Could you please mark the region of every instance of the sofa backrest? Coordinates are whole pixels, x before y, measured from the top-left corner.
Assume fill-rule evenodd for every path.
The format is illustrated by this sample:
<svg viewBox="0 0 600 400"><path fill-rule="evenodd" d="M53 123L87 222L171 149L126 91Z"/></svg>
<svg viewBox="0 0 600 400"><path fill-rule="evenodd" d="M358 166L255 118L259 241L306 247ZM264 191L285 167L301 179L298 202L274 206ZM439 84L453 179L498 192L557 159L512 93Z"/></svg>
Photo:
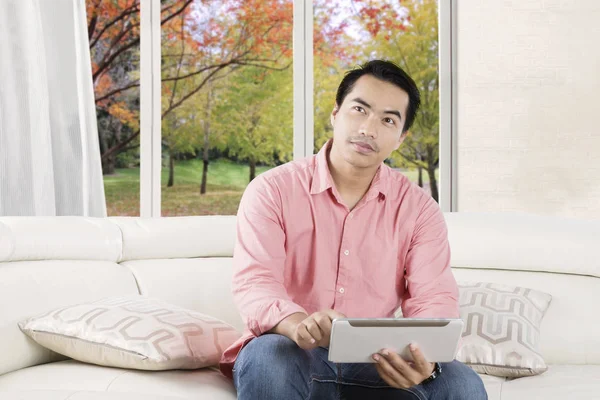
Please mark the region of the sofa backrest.
<svg viewBox="0 0 600 400"><path fill-rule="evenodd" d="M235 233L235 217L208 217L181 217L150 219L137 218L31 217L0 217L0 355L0 375L26 367L59 360L64 358L36 344L19 330L17 322L59 307L110 297L140 293L155 297L223 319L241 330L243 325L233 304L230 287L231 277L231 262Z"/></svg>
<svg viewBox="0 0 600 400"><path fill-rule="evenodd" d="M221 319L242 331L245 327L233 302L231 291L232 269L232 257L235 240L236 220L235 216L204 216L202 217L180 217L151 219L129 218L109 218L119 226L123 236L123 252L119 263L134 274L140 293L146 295L160 298L170 303L208 314Z"/></svg>
<svg viewBox="0 0 600 400"><path fill-rule="evenodd" d="M585 221L512 213L446 213L446 218L452 252L452 266L457 281L480 281L527 287L552 294L553 300L543 320L540 334L542 355L548 363L600 364L600 323L596 317L595 304L600 304L600 257L594 256L595 248L600 245L600 221ZM142 249L155 246L161 243L186 242L186 238L195 236L204 238L211 231L209 240L218 242L219 246L200 251L202 244L187 240L185 253L204 258L181 260L129 260L124 263L134 271L142 293L159 297L186 307L205 311L241 328L242 324L232 302L230 292L231 258L212 258L225 253L232 255L235 230L235 217L217 217L197 223L191 216L189 224L175 232L164 228L169 219L145 221L127 220L130 224L119 223L124 233L131 229L129 236L137 241L136 247ZM149 237L154 239L145 242L135 229L153 232ZM124 240L126 250L129 240ZM144 252L139 250L138 255L143 256Z"/></svg>
<svg viewBox="0 0 600 400"><path fill-rule="evenodd" d="M137 286L132 273L118 264L122 249L122 239L119 227L107 219L93 219L74 217L47 218L1 217L0 225L0 375L15 370L64 358L38 345L19 330L17 322L59 307L111 296L137 294Z"/></svg>
<svg viewBox="0 0 600 400"><path fill-rule="evenodd" d="M0 374L62 358L36 344L19 331L17 322L58 307L111 296L141 293L220 318L242 330L243 324L233 304L230 288L235 230L235 216L150 218L116 217L101 219L77 217L0 217L0 355ZM599 243L600 223L508 214L479 214L454 213L446 214L452 251L452 265L457 280L486 281L524 286L550 293L554 298L542 325L542 353L549 363L600 364L600 325L596 318L595 306L600 300L600 260L592 252Z"/></svg>
<svg viewBox="0 0 600 400"><path fill-rule="evenodd" d="M594 309L600 302L600 258L597 253L600 243L600 221L587 221L511 213L447 213L446 218L452 255L452 266L457 281L472 281L491 282L530 288L551 294L553 299L543 320L540 333L542 355L547 363L590 364L600 364L600 314Z"/></svg>

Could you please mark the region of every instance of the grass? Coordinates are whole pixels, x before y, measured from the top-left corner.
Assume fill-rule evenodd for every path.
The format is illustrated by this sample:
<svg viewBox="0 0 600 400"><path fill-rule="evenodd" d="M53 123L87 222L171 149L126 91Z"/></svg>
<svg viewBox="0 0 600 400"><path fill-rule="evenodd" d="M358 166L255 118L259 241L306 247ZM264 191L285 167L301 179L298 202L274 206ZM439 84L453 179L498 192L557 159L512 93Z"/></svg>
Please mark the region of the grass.
<svg viewBox="0 0 600 400"><path fill-rule="evenodd" d="M162 216L183 215L230 215L235 214L242 194L249 180L249 169L247 165L237 164L227 159L220 159L209 163L207 182L207 194L200 196L200 187L202 172L202 160L177 161L175 165L174 186L167 187L169 168L162 168L161 180L162 196ZM108 216L123 215L134 216L139 215L139 168L129 168L125 169L117 169L115 175L104 176L104 184ZM257 167L257 174L267 171L270 167Z"/></svg>
<svg viewBox="0 0 600 400"><path fill-rule="evenodd" d="M211 161L208 170L207 194L200 195L200 188L202 169L202 160L177 161L175 165L174 186L167 188L168 176L168 168L163 168L161 178L162 196L161 200L163 216L188 215L232 215L236 214L239 202L249 179L249 166L238 164L226 159ZM108 216L122 215L135 216L139 215L139 168L118 169L114 175L104 176L104 182ZM402 171L411 181L416 181L418 174L416 170ZM257 167L256 173L260 174L271 167ZM427 173L423 173L423 182L428 183Z"/></svg>

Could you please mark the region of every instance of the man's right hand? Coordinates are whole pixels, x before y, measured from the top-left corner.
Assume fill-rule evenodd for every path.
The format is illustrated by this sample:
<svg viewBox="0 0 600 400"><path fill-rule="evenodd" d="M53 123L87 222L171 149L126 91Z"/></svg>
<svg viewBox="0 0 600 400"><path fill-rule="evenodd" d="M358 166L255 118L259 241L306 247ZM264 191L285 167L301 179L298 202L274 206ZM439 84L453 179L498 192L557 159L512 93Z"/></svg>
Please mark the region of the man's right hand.
<svg viewBox="0 0 600 400"><path fill-rule="evenodd" d="M328 347L329 345L333 319L338 318L346 318L343 314L333 310L326 310L313 313L296 325L292 339L297 343L300 348L307 350L313 349L317 347Z"/></svg>
<svg viewBox="0 0 600 400"><path fill-rule="evenodd" d="M282 321L269 332L271 332L284 335L294 341L301 348L307 350L313 349L320 346L325 347L329 346L329 342L333 319L338 318L346 318L343 314L333 310L324 310L312 314L308 316L303 313L296 313L289 316Z"/></svg>

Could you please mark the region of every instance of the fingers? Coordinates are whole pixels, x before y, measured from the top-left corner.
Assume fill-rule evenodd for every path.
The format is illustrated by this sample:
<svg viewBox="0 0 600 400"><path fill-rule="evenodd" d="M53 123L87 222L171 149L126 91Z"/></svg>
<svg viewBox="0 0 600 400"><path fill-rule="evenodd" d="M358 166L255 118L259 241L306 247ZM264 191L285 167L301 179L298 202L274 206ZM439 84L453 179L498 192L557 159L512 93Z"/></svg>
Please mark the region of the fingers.
<svg viewBox="0 0 600 400"><path fill-rule="evenodd" d="M375 366L380 376L386 383L392 387L399 388L407 388L413 386L410 381L387 360L386 357L381 354L375 354L373 357L376 362Z"/></svg>
<svg viewBox="0 0 600 400"><path fill-rule="evenodd" d="M336 318L346 318L343 314L333 310L327 310L318 312L312 314L298 324L296 331L297 343L301 348L310 349L320 346L326 347L329 346L332 324L332 320Z"/></svg>
<svg viewBox="0 0 600 400"><path fill-rule="evenodd" d="M394 382L396 387L403 388L407 388L419 384L430 375L433 368L431 363L427 362L416 345L410 348L414 361L409 363L403 359L400 355L395 352L385 349L378 353L373 355L373 359L377 362L376 367L381 376L387 383Z"/></svg>
<svg viewBox="0 0 600 400"><path fill-rule="evenodd" d="M332 320L330 312L326 311L322 312L317 312L312 314L304 321L303 321L312 337L315 339L319 346L328 346L332 327ZM336 313L340 315L342 314Z"/></svg>
<svg viewBox="0 0 600 400"><path fill-rule="evenodd" d="M321 339L318 340L320 346L326 347L329 346L331 332L332 326L332 321L327 314L322 314L320 315L315 315L314 319L320 330L321 334Z"/></svg>
<svg viewBox="0 0 600 400"><path fill-rule="evenodd" d="M326 313L330 320L331 322L333 319L340 318L345 318L347 317L343 314L337 311L333 310L327 310L323 312Z"/></svg>
<svg viewBox="0 0 600 400"><path fill-rule="evenodd" d="M320 342L323 337L323 333L320 328L319 324L315 318L311 316L304 321L303 322L311 336L316 342Z"/></svg>
<svg viewBox="0 0 600 400"><path fill-rule="evenodd" d="M312 314L298 324L296 330L296 334L298 338L297 344L304 349L310 349L319 346L328 346L331 329L331 321L326 313L320 312Z"/></svg>
<svg viewBox="0 0 600 400"><path fill-rule="evenodd" d="M420 376L421 374L407 363L400 355L395 352L384 349L381 353L384 357L388 363L408 381L412 384L418 384L423 380Z"/></svg>
<svg viewBox="0 0 600 400"><path fill-rule="evenodd" d="M432 364L427 361L419 348L416 344L412 344L409 346L413 359L414 365L414 369L418 371L421 375L425 375L427 377L432 374L433 369Z"/></svg>
<svg viewBox="0 0 600 400"><path fill-rule="evenodd" d="M377 363L376 362L375 367L378 373L382 380L384 380L390 387L397 388L403 388L400 384L396 382L389 376L387 374L383 369L378 363Z"/></svg>
<svg viewBox="0 0 600 400"><path fill-rule="evenodd" d="M295 340L299 347L303 349L308 350L318 347L316 340L312 336L303 322L301 322L297 325L295 334L296 340Z"/></svg>

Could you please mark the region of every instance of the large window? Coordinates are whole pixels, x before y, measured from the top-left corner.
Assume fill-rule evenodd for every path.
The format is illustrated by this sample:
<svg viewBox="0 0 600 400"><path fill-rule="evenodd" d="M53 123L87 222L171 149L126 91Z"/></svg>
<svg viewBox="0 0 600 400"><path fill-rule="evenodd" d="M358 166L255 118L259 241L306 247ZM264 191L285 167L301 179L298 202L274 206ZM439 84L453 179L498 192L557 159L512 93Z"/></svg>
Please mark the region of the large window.
<svg viewBox="0 0 600 400"><path fill-rule="evenodd" d="M439 84L438 61L438 13L436 0L409 0L400 2L391 0L358 0L350 2L341 0L314 0L314 102L315 152L333 135L329 118L335 101L335 92L345 70L374 58L386 59L397 63L415 80L421 92L422 104L420 112L406 140L386 163L400 171L429 192L435 199L439 199L438 181L439 151Z"/></svg>
<svg viewBox="0 0 600 400"><path fill-rule="evenodd" d="M139 0L87 0L88 23L108 215L140 215L140 199L159 199L160 207L144 208L143 215L178 215L235 214L245 187L258 174L297 157L311 155L312 126L299 126L294 116L315 112L309 119L314 122L314 152L332 135L328 117L334 105L336 89L345 71L364 61L377 57L395 61L409 72L420 86L423 96L421 113L404 144L387 162L438 198L439 133L438 124L437 2L433 0L413 0L400 2L388 0L312 0L313 17L293 22L294 15L308 4L300 0L150 0L142 5ZM161 130L140 124L140 86L153 88L151 93L160 93ZM146 44L151 42L148 32L140 29L140 9L149 4L159 10L160 18L152 22L151 32L160 32L160 49L140 46L140 31ZM140 75L140 52L160 58L160 69L150 75L161 77L160 89ZM293 63L292 52L306 45L301 29L313 29L314 63ZM297 95L304 85L293 85L293 81L314 83L314 92L300 96L306 104L299 104ZM147 147L141 146L150 135L153 139L152 156L144 156ZM153 166L147 177L142 167L142 190L140 194L140 164ZM144 112L157 112L145 107Z"/></svg>
<svg viewBox="0 0 600 400"><path fill-rule="evenodd" d="M217 0L209 2L162 2L163 15L175 7L183 10L176 16L161 25L162 69L162 142L161 211L162 216L215 214L226 215L236 214L241 195L248 183L263 171L291 160L293 143L292 62L292 28L293 0Z"/></svg>
<svg viewBox="0 0 600 400"><path fill-rule="evenodd" d="M140 193L139 144L140 128L139 117L140 95L139 87L140 33L140 7L139 0L129 0L125 1L87 0L86 4L93 80L94 87L101 158L108 215L140 215Z"/></svg>

